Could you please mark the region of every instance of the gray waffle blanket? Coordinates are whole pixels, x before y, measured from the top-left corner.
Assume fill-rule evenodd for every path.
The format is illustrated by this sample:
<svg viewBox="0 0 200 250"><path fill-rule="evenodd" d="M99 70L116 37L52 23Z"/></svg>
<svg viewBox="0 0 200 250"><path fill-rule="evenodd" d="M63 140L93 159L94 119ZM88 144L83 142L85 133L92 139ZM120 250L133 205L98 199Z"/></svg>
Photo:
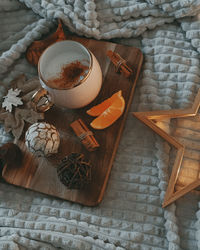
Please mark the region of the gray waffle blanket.
<svg viewBox="0 0 200 250"><path fill-rule="evenodd" d="M171 163L170 153L170 146L163 140L131 115L131 111L139 111L190 107L200 86L200 19L198 15L200 8L200 0L27 0L0 0L0 79L2 83L0 87L0 99L5 93L5 86L16 76L24 72L28 78L38 75L36 69L28 64L24 55L27 47L33 41L48 33L51 28L55 26L55 18L61 18L68 29L77 34L98 39L112 39L116 42L128 45L139 47L144 55L144 63L133 101L114 163L104 198L99 206L91 208L53 198L0 182L0 249L40 249L44 250L57 249L67 249L95 250L99 249L118 250L126 249L149 250L179 249L192 250L200 249L200 197L191 193L186 195L164 210L161 206L168 182ZM189 136L194 129L193 127L187 128L183 120L177 125L185 131L183 136L189 140ZM197 148L191 148L191 153L186 160L196 155L192 160L199 164L199 158ZM5 143L11 139L1 126L0 142ZM196 142L200 136L200 126L195 126ZM169 126L169 120L164 126Z"/></svg>

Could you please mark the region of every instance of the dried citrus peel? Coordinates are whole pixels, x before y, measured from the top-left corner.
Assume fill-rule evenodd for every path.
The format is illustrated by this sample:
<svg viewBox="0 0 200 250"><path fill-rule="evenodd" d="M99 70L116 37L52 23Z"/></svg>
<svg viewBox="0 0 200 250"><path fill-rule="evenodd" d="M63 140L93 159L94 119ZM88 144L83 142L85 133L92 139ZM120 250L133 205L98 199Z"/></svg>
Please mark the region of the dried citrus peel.
<svg viewBox="0 0 200 250"><path fill-rule="evenodd" d="M112 95L112 96L101 103L93 107L89 110L86 113L92 116L99 116L90 123L91 127L95 128L96 129L103 129L108 127L114 123L123 113L125 106L125 101L122 95L122 91L121 90Z"/></svg>

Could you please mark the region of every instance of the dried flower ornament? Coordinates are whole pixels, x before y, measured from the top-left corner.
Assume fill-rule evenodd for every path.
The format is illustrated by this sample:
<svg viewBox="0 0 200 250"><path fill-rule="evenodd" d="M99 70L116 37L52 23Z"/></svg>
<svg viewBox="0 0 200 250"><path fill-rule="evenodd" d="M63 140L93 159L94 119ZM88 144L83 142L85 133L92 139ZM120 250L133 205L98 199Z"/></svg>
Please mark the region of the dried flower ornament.
<svg viewBox="0 0 200 250"><path fill-rule="evenodd" d="M2 98L4 98L3 104L2 102L2 106L4 109L5 107L7 111L12 112L12 105L16 107L19 105L21 105L24 103L21 100L21 98L17 96L20 94L21 90L17 89L14 89L14 91L13 88L12 88L8 90L8 94Z"/></svg>
<svg viewBox="0 0 200 250"><path fill-rule="evenodd" d="M33 94L40 88L40 84L38 78L34 78L27 81L25 75L21 75L16 78L10 83L11 89L9 89L6 97L2 101L0 109L0 123L4 123L5 130L7 133L12 132L13 136L17 139L19 139L23 132L24 127L25 123L33 124L39 120L44 120L44 114L37 112L32 108L32 104L31 99ZM20 94L20 97L17 96Z"/></svg>

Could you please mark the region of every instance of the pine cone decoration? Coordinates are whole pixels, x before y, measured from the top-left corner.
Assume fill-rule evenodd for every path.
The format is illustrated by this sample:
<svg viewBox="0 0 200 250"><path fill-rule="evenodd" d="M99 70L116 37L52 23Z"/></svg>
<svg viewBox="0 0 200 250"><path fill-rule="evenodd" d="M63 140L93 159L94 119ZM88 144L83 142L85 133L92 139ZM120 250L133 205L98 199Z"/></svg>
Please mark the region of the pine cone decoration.
<svg viewBox="0 0 200 250"><path fill-rule="evenodd" d="M59 178L62 183L70 189L80 189L82 188L91 181L91 167L90 162L85 159L84 160L84 155L79 153L71 153L70 155L65 157L61 162L57 169L57 173Z"/></svg>

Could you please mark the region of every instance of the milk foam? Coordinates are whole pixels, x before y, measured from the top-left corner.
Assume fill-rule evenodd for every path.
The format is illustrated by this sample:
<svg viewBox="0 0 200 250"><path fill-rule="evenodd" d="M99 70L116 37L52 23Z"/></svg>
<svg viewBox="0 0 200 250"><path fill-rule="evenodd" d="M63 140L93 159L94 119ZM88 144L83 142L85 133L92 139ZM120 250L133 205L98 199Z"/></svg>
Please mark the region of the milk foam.
<svg viewBox="0 0 200 250"><path fill-rule="evenodd" d="M54 78L59 77L63 67L64 66L72 62L79 61L83 64L88 66L89 68L89 64L88 60L86 61L85 59L89 59L84 56L86 55L76 54L73 52L75 51L71 52L56 55L55 57L51 59L51 61L46 64L43 72L43 76L45 80L47 80L51 78Z"/></svg>

